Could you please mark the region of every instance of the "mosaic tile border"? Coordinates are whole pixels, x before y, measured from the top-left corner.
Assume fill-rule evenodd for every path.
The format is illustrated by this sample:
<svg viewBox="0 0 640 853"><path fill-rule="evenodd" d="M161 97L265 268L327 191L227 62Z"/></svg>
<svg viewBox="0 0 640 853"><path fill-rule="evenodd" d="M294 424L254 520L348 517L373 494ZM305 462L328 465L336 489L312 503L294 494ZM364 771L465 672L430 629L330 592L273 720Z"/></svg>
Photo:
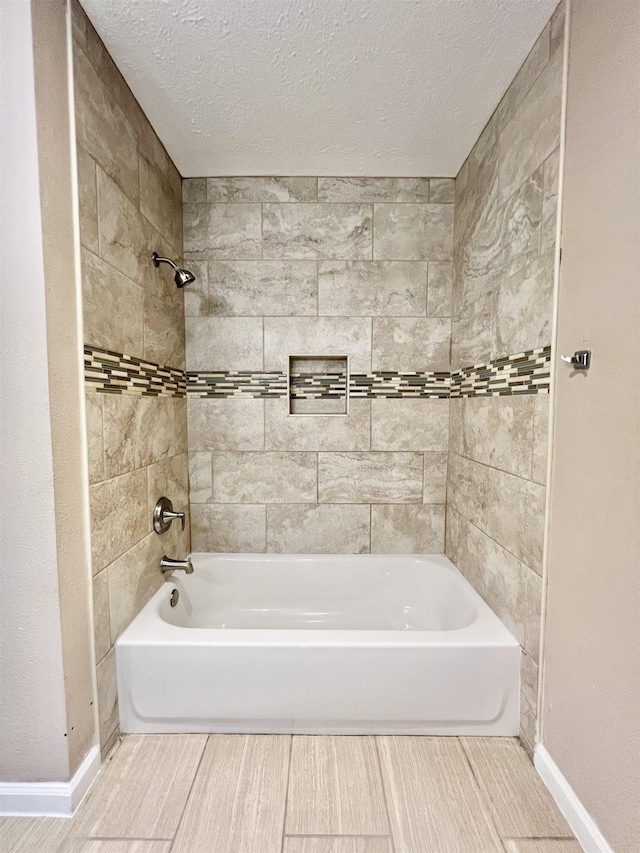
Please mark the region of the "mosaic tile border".
<svg viewBox="0 0 640 853"><path fill-rule="evenodd" d="M84 349L86 388L93 392L155 396L218 398L282 398L287 396L287 374L278 372L252 371L185 371L86 345ZM408 372L380 371L349 375L349 396L354 399L391 398L441 399L484 396L501 396L549 393L551 346L546 346L452 372ZM346 373L296 373L291 375L291 397L297 399L340 398L346 391Z"/></svg>

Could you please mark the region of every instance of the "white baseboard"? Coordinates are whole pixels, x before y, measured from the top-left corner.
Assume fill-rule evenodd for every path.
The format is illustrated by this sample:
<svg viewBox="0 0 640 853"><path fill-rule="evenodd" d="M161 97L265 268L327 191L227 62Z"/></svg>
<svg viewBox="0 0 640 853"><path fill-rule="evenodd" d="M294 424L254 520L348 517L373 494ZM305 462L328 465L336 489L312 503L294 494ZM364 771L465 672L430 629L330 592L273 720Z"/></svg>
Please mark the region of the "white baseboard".
<svg viewBox="0 0 640 853"><path fill-rule="evenodd" d="M70 782L18 783L8 783L0 782L0 815L21 815L70 817L87 793L97 774L100 767L100 748L96 744L87 754Z"/></svg>
<svg viewBox="0 0 640 853"><path fill-rule="evenodd" d="M568 782L555 763L544 746L538 744L534 751L534 764L539 774L568 823L585 853L614 853L595 822L589 814Z"/></svg>

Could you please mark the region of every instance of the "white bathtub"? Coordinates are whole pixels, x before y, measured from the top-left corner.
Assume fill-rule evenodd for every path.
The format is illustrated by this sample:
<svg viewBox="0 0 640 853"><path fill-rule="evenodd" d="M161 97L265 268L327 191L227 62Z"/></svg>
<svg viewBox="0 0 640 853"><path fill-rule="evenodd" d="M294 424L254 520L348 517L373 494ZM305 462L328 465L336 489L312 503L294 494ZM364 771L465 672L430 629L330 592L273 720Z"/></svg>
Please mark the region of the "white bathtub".
<svg viewBox="0 0 640 853"><path fill-rule="evenodd" d="M191 732L484 735L512 736L518 734L520 649L515 639L447 558L441 556L307 555L231 555L193 554L194 574L175 574L158 591L116 642L120 729L128 733ZM171 608L169 598L173 589L180 591L178 605Z"/></svg>

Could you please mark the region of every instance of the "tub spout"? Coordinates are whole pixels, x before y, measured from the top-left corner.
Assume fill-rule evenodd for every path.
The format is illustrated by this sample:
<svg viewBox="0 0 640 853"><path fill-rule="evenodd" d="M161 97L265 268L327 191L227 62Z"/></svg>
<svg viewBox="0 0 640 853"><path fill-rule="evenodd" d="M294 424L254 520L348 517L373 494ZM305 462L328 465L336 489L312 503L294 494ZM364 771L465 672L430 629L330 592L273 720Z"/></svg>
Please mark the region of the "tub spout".
<svg viewBox="0 0 640 853"><path fill-rule="evenodd" d="M183 560L172 559L166 556L163 556L160 562L160 567L163 574L177 570L181 570L188 574L193 573L194 569L190 558Z"/></svg>

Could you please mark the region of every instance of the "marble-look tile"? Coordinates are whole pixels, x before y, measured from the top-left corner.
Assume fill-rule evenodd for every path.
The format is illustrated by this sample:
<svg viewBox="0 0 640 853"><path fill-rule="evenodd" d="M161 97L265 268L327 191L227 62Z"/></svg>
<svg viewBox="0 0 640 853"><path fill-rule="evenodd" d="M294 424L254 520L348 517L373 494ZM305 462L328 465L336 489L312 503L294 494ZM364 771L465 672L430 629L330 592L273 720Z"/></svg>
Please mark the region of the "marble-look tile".
<svg viewBox="0 0 640 853"><path fill-rule="evenodd" d="M559 168L559 149L555 149L545 162L543 168L543 189L542 216L540 238L540 250L543 254L553 249L555 245L558 200Z"/></svg>
<svg viewBox="0 0 640 853"><path fill-rule="evenodd" d="M189 451L189 499L191 504L212 502L212 460L210 452Z"/></svg>
<svg viewBox="0 0 640 853"><path fill-rule="evenodd" d="M406 202L425 203L429 201L429 178L334 177L319 177L318 182L318 202Z"/></svg>
<svg viewBox="0 0 640 853"><path fill-rule="evenodd" d="M268 371L288 371L287 359L289 355L349 355L349 372L369 372L371 368L371 319L362 317L275 318L264 317L264 368Z"/></svg>
<svg viewBox="0 0 640 853"><path fill-rule="evenodd" d="M110 649L111 641L109 610L108 568L93 577L92 585L93 589L93 613L96 663L101 661Z"/></svg>
<svg viewBox="0 0 640 853"><path fill-rule="evenodd" d="M545 508L545 487L494 469L488 469L486 508L486 532L498 543L538 574L542 574Z"/></svg>
<svg viewBox="0 0 640 853"><path fill-rule="evenodd" d="M431 261L428 266L427 313L430 317L451 317L452 311L453 267L451 262Z"/></svg>
<svg viewBox="0 0 640 853"><path fill-rule="evenodd" d="M185 398L177 399L173 399L174 407L175 439L175 453L183 453L188 451L188 431L187 408L187 402Z"/></svg>
<svg viewBox="0 0 640 853"><path fill-rule="evenodd" d="M499 182L501 198L508 199L544 161L559 144L561 121L562 85L562 51L558 51L550 60L501 132L498 140L499 152Z"/></svg>
<svg viewBox="0 0 640 853"><path fill-rule="evenodd" d="M548 23L538 38L500 102L496 110L496 119L499 131L505 126L528 93L536 80L549 61L550 53L550 23ZM519 156L514 151L511 156Z"/></svg>
<svg viewBox="0 0 640 853"><path fill-rule="evenodd" d="M417 399L375 399L371 401L372 420L371 425L371 450L406 450L443 451L448 449L449 410L449 400Z"/></svg>
<svg viewBox="0 0 640 853"><path fill-rule="evenodd" d="M311 451L362 451L370 449L370 424L371 402L367 400L351 400L349 410L349 415L342 417L328 416L320 414L313 417L299 417L288 415L288 401L284 399L265 399L265 449L270 450Z"/></svg>
<svg viewBox="0 0 640 853"><path fill-rule="evenodd" d="M458 515L447 503L445 521L445 554L456 566L458 562Z"/></svg>
<svg viewBox="0 0 640 853"><path fill-rule="evenodd" d="M192 550L196 552L235 553L263 553L266 549L266 507L262 505L238 504L196 504L191 504L191 528Z"/></svg>
<svg viewBox="0 0 640 853"><path fill-rule="evenodd" d="M181 196L158 166L141 155L139 161L140 201L140 211L164 237L178 253L182 254L183 236L182 207Z"/></svg>
<svg viewBox="0 0 640 853"><path fill-rule="evenodd" d="M185 321L186 335L186 360L187 370L213 371L226 370L255 370L259 371L263 369L263 320L258 317L187 317Z"/></svg>
<svg viewBox="0 0 640 853"><path fill-rule="evenodd" d="M501 281L496 291L494 358L546 346L550 343L553 310L554 272L554 253L551 251L533 261L514 275Z"/></svg>
<svg viewBox="0 0 640 853"><path fill-rule="evenodd" d="M175 558L184 556L169 550L166 538L161 540L155 532L152 532L113 562L107 569L109 592L109 614L111 637L111 643L115 643L118 637L161 585L164 580L159 563L164 552Z"/></svg>
<svg viewBox="0 0 640 853"><path fill-rule="evenodd" d="M75 43L74 50L77 46L86 51L87 43L87 26L88 20L80 4L79 0L72 0L70 5L72 30L72 37Z"/></svg>
<svg viewBox="0 0 640 853"><path fill-rule="evenodd" d="M545 485L547 477L547 462L549 446L549 422L550 394L543 395L539 394L534 396L533 409L533 433L532 466L531 477L533 481Z"/></svg>
<svg viewBox="0 0 640 853"><path fill-rule="evenodd" d="M206 201L214 203L227 202L315 202L317 198L317 179L313 177L211 177L206 179Z"/></svg>
<svg viewBox="0 0 640 853"><path fill-rule="evenodd" d="M143 352L143 322L144 318L143 301L143 290L139 285L102 260L98 256L83 248L81 253L82 271L84 337L85 343L108 350L141 356Z"/></svg>
<svg viewBox="0 0 640 853"><path fill-rule="evenodd" d="M148 484L149 510L151 514L159 498L164 495L171 500L175 509L182 511L189 503L189 470L187 454L183 453L152 464L148 467ZM175 521L175 525L179 526L179 522Z"/></svg>
<svg viewBox="0 0 640 853"><path fill-rule="evenodd" d="M80 237L82 246L97 254L98 250L98 219L97 202L96 169L95 162L78 142L77 147L78 186L79 200Z"/></svg>
<svg viewBox="0 0 640 853"><path fill-rule="evenodd" d="M213 501L220 503L312 503L316 501L317 491L317 454L310 452L213 452Z"/></svg>
<svg viewBox="0 0 640 853"><path fill-rule="evenodd" d="M539 671L538 664L529 655L522 651L521 656L521 685L523 694L531 706L535 709L537 703L538 689L538 679Z"/></svg>
<svg viewBox="0 0 640 853"><path fill-rule="evenodd" d="M446 500L448 454L445 452L424 452L424 459L423 490L423 503L428 504L444 504Z"/></svg>
<svg viewBox="0 0 640 853"><path fill-rule="evenodd" d="M453 203L455 199L455 178L430 178L430 184L429 201L433 203Z"/></svg>
<svg viewBox="0 0 640 853"><path fill-rule="evenodd" d="M539 616L539 601L534 600L539 587L535 580L536 574L467 520L459 515L458 546L458 568L529 653L535 652L531 647L533 640L532 632L534 623Z"/></svg>
<svg viewBox="0 0 640 853"><path fill-rule="evenodd" d="M185 257L184 262L185 268L191 271L195 276L195 281L188 285L183 291L184 297L184 312L185 316L208 316L210 303L209 298L209 269L208 262Z"/></svg>
<svg viewBox="0 0 640 853"><path fill-rule="evenodd" d="M118 702L116 676L115 648L112 648L97 665L97 694L100 740L101 744L105 744L118 725Z"/></svg>
<svg viewBox="0 0 640 853"><path fill-rule="evenodd" d="M450 452L448 470L447 503L454 511L481 529L486 529L487 501L487 483L489 468L484 465Z"/></svg>
<svg viewBox="0 0 640 853"><path fill-rule="evenodd" d="M495 213L499 204L498 181L498 166L497 125L494 115L489 121L461 169L456 179L455 218L456 222L455 235L456 245L467 243L489 220Z"/></svg>
<svg viewBox="0 0 640 853"><path fill-rule="evenodd" d="M203 204L184 204L184 251L197 258L218 259L255 259L261 257L261 204Z"/></svg>
<svg viewBox="0 0 640 853"><path fill-rule="evenodd" d="M142 467L176 453L176 433L174 400L170 398L110 394L103 397L105 477L111 478Z"/></svg>
<svg viewBox="0 0 640 853"><path fill-rule="evenodd" d="M464 403L463 399L451 399L449 402L449 452L461 455L464 453L463 446L462 409Z"/></svg>
<svg viewBox="0 0 640 853"><path fill-rule="evenodd" d="M445 505L374 505L371 509L371 553L428 554L441 554L444 549L445 519Z"/></svg>
<svg viewBox="0 0 640 853"><path fill-rule="evenodd" d="M185 329L182 291L176 290L173 302L162 298L157 298L146 291L144 297L144 357L150 361L171 367L185 369Z"/></svg>
<svg viewBox="0 0 640 853"><path fill-rule="evenodd" d="M565 26L566 14L566 5L565 0L561 0L553 14L550 23L551 27L550 40L550 52L553 57L558 51L563 51L564 43Z"/></svg>
<svg viewBox="0 0 640 853"><path fill-rule="evenodd" d="M346 405L344 397L339 398L313 399L299 399L295 398L290 401L290 412L294 415L346 415Z"/></svg>
<svg viewBox="0 0 640 853"><path fill-rule="evenodd" d="M88 466L89 482L94 483L103 480L105 476L104 470L103 439L103 412L102 405L104 395L88 392L85 396L86 410L86 427L88 458Z"/></svg>
<svg viewBox="0 0 640 853"><path fill-rule="evenodd" d="M446 261L452 259L453 235L453 205L437 204L376 204L374 218L374 258L382 260L425 260Z"/></svg>
<svg viewBox="0 0 640 853"><path fill-rule="evenodd" d="M290 505L271 505L267 507L267 552L272 553L332 553L363 554L369 552L370 542L370 505Z"/></svg>
<svg viewBox="0 0 640 853"><path fill-rule="evenodd" d="M209 399L203 398L190 398L187 403L189 428L189 449L196 451L235 450L261 450L265 448L264 402L275 402L248 398Z"/></svg>
<svg viewBox="0 0 640 853"><path fill-rule="evenodd" d="M373 335L372 366L373 370L388 371L449 371L449 352L451 336L451 319L444 318L374 317L373 322Z"/></svg>
<svg viewBox="0 0 640 853"><path fill-rule="evenodd" d="M89 490L91 518L91 541L93 574L98 572L144 537L150 531L150 518L148 512L147 477L146 470L140 469L130 473L92 485Z"/></svg>
<svg viewBox="0 0 640 853"><path fill-rule="evenodd" d="M227 315L236 316L269 315L274 316L317 315L318 286L316 264L312 261L209 261L210 315Z"/></svg>
<svg viewBox="0 0 640 853"><path fill-rule="evenodd" d="M318 264L318 311L319 315L362 316L424 316L426 312L426 298L427 266L425 262L381 261L325 261Z"/></svg>
<svg viewBox="0 0 640 853"><path fill-rule="evenodd" d="M519 741L531 761L533 760L536 736L536 715L533 708L521 692L520 705L519 732Z"/></svg>
<svg viewBox="0 0 640 853"><path fill-rule="evenodd" d="M495 293L496 283L485 285L483 290L477 291L475 300L465 300L463 311L460 316L452 321L452 332L451 365L452 369L462 368L489 361L493 357Z"/></svg>
<svg viewBox="0 0 640 853"><path fill-rule="evenodd" d="M75 112L77 141L132 200L137 203L139 190L138 181L138 151L136 135L128 120L82 51L76 49L73 53L75 100Z"/></svg>
<svg viewBox="0 0 640 853"><path fill-rule="evenodd" d="M207 201L206 182L207 178L182 178L182 199L184 204L204 203Z"/></svg>
<svg viewBox="0 0 640 853"><path fill-rule="evenodd" d="M422 503L423 469L423 454L412 452L377 452L323 453L318 454L318 499L320 503Z"/></svg>
<svg viewBox="0 0 640 853"><path fill-rule="evenodd" d="M540 642L541 609L543 592L542 587L542 578L533 571L529 571L526 581L527 613L527 618L525 626L525 634L523 647L527 653L535 662L539 664Z"/></svg>
<svg viewBox="0 0 640 853"><path fill-rule="evenodd" d="M529 479L531 474L533 396L492 398L467 398L462 401L463 455L490 466Z"/></svg>
<svg viewBox="0 0 640 853"><path fill-rule="evenodd" d="M263 209L263 257L270 259L284 258L341 259L370 259L372 250L372 205L348 204L298 204L294 205L264 204Z"/></svg>

